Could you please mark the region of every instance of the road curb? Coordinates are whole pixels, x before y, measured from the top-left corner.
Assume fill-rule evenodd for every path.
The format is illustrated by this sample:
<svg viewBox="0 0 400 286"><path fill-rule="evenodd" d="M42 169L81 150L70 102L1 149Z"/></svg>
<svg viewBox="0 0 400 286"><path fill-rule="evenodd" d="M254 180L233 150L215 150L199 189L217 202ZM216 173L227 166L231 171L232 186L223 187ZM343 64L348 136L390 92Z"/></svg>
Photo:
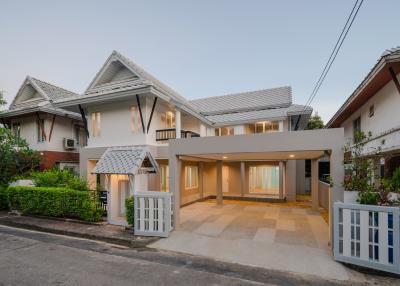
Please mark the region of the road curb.
<svg viewBox="0 0 400 286"><path fill-rule="evenodd" d="M8 220L2 220L0 217L0 225L14 227L22 229L38 231L42 232L55 234L87 239L105 242L119 245L129 247L135 249L146 248L150 244L158 240L158 238L152 237L140 237L137 239L125 239L121 238L104 236L100 235L96 235L85 233L76 232L65 230L43 227L41 226L17 222Z"/></svg>

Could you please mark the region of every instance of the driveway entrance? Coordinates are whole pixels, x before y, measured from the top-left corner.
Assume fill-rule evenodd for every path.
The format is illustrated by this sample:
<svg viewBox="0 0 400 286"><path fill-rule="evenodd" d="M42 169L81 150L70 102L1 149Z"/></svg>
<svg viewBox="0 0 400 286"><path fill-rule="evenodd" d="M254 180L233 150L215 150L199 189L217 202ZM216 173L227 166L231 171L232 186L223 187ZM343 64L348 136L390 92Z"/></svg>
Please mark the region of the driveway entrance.
<svg viewBox="0 0 400 286"><path fill-rule="evenodd" d="M216 205L214 201L199 202L185 207L181 209L181 223L178 229L172 232L169 238L159 240L151 247L214 258L219 260L285 271L316 275L326 278L348 280L350 275L346 268L332 259L331 249L328 244L329 236L328 225L319 212L303 205L234 201L225 200L223 205Z"/></svg>

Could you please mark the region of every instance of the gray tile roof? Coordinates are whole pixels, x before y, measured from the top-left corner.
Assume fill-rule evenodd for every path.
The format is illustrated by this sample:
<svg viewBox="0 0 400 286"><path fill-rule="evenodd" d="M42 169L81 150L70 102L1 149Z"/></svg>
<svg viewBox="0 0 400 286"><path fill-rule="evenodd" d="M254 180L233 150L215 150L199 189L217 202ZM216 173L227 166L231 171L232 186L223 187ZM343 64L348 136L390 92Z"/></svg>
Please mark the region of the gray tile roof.
<svg viewBox="0 0 400 286"><path fill-rule="evenodd" d="M158 166L156 162L149 151L145 148L141 147L112 147L108 148L96 165L92 173L97 174L121 174L134 175L138 173L145 159L148 159L155 171L158 171Z"/></svg>
<svg viewBox="0 0 400 286"><path fill-rule="evenodd" d="M75 93L62 88L46 82L30 77L31 82L32 81L39 86L40 89L44 92L48 99L52 100L56 100L66 98L68 98L79 95Z"/></svg>
<svg viewBox="0 0 400 286"><path fill-rule="evenodd" d="M190 103L196 107L202 115L212 115L219 114L242 111L249 111L290 106L292 102L292 96L291 87L287 86L275 88L233 94L204 98L190 101Z"/></svg>
<svg viewBox="0 0 400 286"><path fill-rule="evenodd" d="M258 110L253 111L237 112L221 114L213 115L206 116L209 120L214 122L218 125L228 125L248 123L265 120L277 120L281 118L285 118L290 115L294 115L303 114L310 115L312 112L312 108L294 104L290 106L283 108L277 108Z"/></svg>

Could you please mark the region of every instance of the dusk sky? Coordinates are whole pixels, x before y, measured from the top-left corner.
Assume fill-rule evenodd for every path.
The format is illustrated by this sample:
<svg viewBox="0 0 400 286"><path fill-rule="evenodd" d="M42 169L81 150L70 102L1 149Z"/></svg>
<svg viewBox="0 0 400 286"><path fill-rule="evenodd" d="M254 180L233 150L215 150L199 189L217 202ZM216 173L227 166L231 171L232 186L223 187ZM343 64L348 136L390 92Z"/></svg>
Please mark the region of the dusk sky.
<svg viewBox="0 0 400 286"><path fill-rule="evenodd" d="M305 104L337 39L354 2L349 0L333 1L318 0L290 1L172 1L40 1L0 1L0 89L6 92L6 98L10 103L27 74L78 93L83 93L96 73L113 50L117 50L187 98L191 99L289 85L293 88L293 103ZM376 62L384 50L400 45L400 0L365 0L341 50L312 106L327 121L359 84Z"/></svg>

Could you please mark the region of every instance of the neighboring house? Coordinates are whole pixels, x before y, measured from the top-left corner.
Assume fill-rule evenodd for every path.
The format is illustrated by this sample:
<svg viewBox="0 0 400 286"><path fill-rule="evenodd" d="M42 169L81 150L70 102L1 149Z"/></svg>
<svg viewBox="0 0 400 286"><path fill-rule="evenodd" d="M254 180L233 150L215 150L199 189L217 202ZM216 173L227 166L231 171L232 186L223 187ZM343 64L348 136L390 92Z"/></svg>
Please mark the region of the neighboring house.
<svg viewBox="0 0 400 286"><path fill-rule="evenodd" d="M82 123L81 115L76 113L67 111L53 106L52 101L60 99L73 97L77 95L72 92L28 76L25 80L10 105L8 110L0 112L0 122L6 127L12 129L17 137L25 139L31 148L40 152L42 158L41 169L47 169L57 166L62 169L66 168L71 169L77 172L79 168L79 148L86 145L86 137Z"/></svg>
<svg viewBox="0 0 400 286"><path fill-rule="evenodd" d="M118 224L126 224L125 219L119 219L124 216L126 191L130 188L128 176L134 175L132 170L121 171L120 166L130 166L129 158L135 158L138 151L130 150L132 146L148 150L149 160L158 164L150 167L158 170L157 174L151 174L139 183L139 176L133 184L137 190L169 191L170 178L168 140L182 138L226 136L260 136L256 134L288 133L291 131L304 129L312 112L311 108L292 103L291 87L283 87L200 99L189 101L120 54L114 51L97 74L83 95L77 95L56 100L54 106L76 112L80 110L86 114L84 123L89 135L86 147L80 150L80 168L81 176L87 179L93 188L100 183L109 193L109 203L112 195L118 211L109 211L109 221ZM297 165L295 155L286 153L285 156L264 158L260 157L246 158L232 161L226 157L222 169L222 189L224 197L254 199L296 200L296 177L302 178L304 187L304 158L299 156L301 169L296 176ZM187 156L183 161L180 202L180 206L208 197L216 197L218 192L213 182L219 177L215 160L209 159L198 160ZM95 168L100 159L101 167ZM262 137L242 137L258 139ZM142 156L137 164L143 161ZM135 168L136 172L141 168Z"/></svg>
<svg viewBox="0 0 400 286"><path fill-rule="evenodd" d="M344 127L345 139L352 144L356 143L354 135L360 131L367 133L372 132L372 139L365 146L365 155L367 156L373 153L376 148L382 146L382 154L380 159L375 162L379 165L377 169L380 176L390 177L396 167L400 167L400 118L399 114L400 106L400 86L399 82L400 78L400 48L395 48L384 52L378 61L366 77L352 94L339 109L327 124L327 128L331 128Z"/></svg>

